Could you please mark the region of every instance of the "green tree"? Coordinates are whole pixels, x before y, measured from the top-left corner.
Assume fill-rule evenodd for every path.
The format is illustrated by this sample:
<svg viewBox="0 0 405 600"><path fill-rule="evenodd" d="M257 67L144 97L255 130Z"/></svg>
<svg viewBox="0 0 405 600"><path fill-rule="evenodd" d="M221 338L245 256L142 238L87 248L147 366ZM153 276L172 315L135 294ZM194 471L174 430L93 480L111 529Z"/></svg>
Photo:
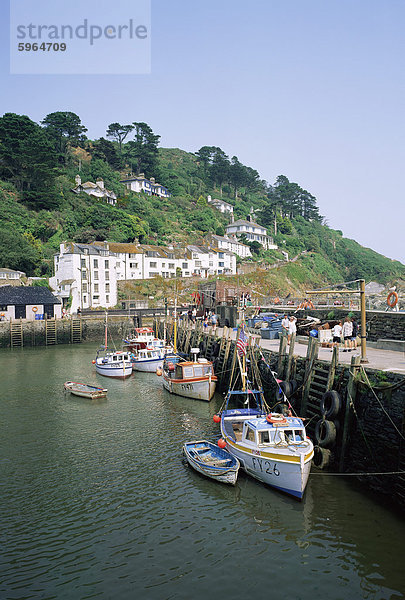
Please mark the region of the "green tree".
<svg viewBox="0 0 405 600"><path fill-rule="evenodd" d="M222 187L224 182L228 181L229 177L229 173L230 167L229 158L221 148L216 147L212 156L212 161L210 169L210 174L212 179L214 183L218 185L220 189L220 194L222 198Z"/></svg>
<svg viewBox="0 0 405 600"><path fill-rule="evenodd" d="M37 209L44 208L56 208L59 202L54 185L57 172L54 154L51 144L41 127L26 116L7 112L0 120L0 178L13 183L21 194L24 201Z"/></svg>
<svg viewBox="0 0 405 600"><path fill-rule="evenodd" d="M126 144L126 157L131 166L135 166L135 170L137 174L144 173L149 177L153 176L156 177L158 170L158 147L160 136L153 133L149 125L143 122L134 122L133 127L135 131L135 135L134 139Z"/></svg>
<svg viewBox="0 0 405 600"><path fill-rule="evenodd" d="M120 169L122 162L120 157L117 152L116 147L112 142L102 137L94 142L94 149L92 155L94 159L100 159L108 163L110 167L117 170Z"/></svg>
<svg viewBox="0 0 405 600"><path fill-rule="evenodd" d="M106 136L118 141L120 153L122 153L122 144L130 132L134 129L134 125L122 125L116 122L109 125L107 129Z"/></svg>
<svg viewBox="0 0 405 600"><path fill-rule="evenodd" d="M50 139L54 145L55 149L58 154L60 162L66 163L67 152L69 145L74 146L78 146L86 140L85 133L88 129L82 125L80 117L73 112L65 111L58 111L47 115L43 121L41 122Z"/></svg>
<svg viewBox="0 0 405 600"><path fill-rule="evenodd" d="M23 271L29 275L33 274L35 269L40 266L41 258L40 252L20 233L16 230L5 225L0 225L0 264L7 268Z"/></svg>

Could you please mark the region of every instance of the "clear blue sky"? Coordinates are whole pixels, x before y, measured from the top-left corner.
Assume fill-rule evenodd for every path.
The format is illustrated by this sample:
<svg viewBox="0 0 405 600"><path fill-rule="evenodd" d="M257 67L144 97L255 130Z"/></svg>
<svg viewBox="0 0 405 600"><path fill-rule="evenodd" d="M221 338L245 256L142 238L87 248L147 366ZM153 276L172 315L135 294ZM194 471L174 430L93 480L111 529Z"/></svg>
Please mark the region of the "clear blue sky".
<svg viewBox="0 0 405 600"><path fill-rule="evenodd" d="M262 177L272 184L280 173L298 183L317 197L321 214L325 215L330 226L385 255L405 262L404 226L405 206L402 176L404 165L405 2L401 0L250 0L205 0L201 2L185 0L152 0L152 67L150 75L9 75L9 42L8 7L2 2L1 46L1 112L25 113L37 122L52 111L69 110L78 114L87 128L89 137L101 137L110 122L146 121L161 138L161 145L195 151L205 144L219 146L231 156L236 155L244 163L257 169ZM86 3L74 0L78 10Z"/></svg>

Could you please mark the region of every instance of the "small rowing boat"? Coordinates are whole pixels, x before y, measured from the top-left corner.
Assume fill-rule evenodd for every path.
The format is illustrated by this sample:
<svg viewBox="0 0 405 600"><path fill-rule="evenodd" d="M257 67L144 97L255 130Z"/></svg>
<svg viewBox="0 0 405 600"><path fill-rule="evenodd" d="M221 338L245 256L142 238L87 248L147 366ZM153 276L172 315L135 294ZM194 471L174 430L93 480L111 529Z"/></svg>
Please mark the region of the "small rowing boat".
<svg viewBox="0 0 405 600"><path fill-rule="evenodd" d="M207 440L186 442L183 447L183 453L190 466L200 473L217 481L230 484L235 485L237 478L240 464L238 460L228 452L220 448Z"/></svg>
<svg viewBox="0 0 405 600"><path fill-rule="evenodd" d="M107 389L101 387L93 386L88 384L70 381L64 383L64 389L74 395L90 399L104 398L107 394Z"/></svg>

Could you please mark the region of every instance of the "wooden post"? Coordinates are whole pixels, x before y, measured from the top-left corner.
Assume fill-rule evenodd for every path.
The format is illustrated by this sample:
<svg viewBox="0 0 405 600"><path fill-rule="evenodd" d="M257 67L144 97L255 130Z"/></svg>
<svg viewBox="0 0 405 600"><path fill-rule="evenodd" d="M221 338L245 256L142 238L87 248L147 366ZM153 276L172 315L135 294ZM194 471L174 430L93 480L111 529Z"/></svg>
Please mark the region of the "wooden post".
<svg viewBox="0 0 405 600"><path fill-rule="evenodd" d="M277 370L278 378L281 379L283 378L283 374L284 358L286 353L287 345L287 336L283 333L280 338L279 350L278 363Z"/></svg>
<svg viewBox="0 0 405 600"><path fill-rule="evenodd" d="M366 355L366 311L365 288L365 280L361 278L360 283L360 301L361 323L360 333L361 341L361 363L367 363L369 362Z"/></svg>
<svg viewBox="0 0 405 600"><path fill-rule="evenodd" d="M306 361L305 378L305 382L303 390L302 402L301 411L304 416L306 415L307 404L308 400L309 394L312 378L312 374L314 363L318 356L319 344L317 340L310 335L309 341Z"/></svg>
<svg viewBox="0 0 405 600"><path fill-rule="evenodd" d="M333 387L335 374L339 359L339 350L338 346L334 346L333 348L333 352L330 366L329 371L327 385L327 391L331 390Z"/></svg>
<svg viewBox="0 0 405 600"><path fill-rule="evenodd" d="M295 338L296 338L295 334L291 335L290 343L287 366L284 379L288 381L290 378L292 361L293 359L293 355L295 342Z"/></svg>
<svg viewBox="0 0 405 600"><path fill-rule="evenodd" d="M339 462L339 470L341 473L344 469L345 454L349 431L351 410L351 406L355 399L356 395L357 387L355 382L355 378L358 372L361 362L361 356L352 356L350 372L347 390L347 394L342 436L341 450Z"/></svg>

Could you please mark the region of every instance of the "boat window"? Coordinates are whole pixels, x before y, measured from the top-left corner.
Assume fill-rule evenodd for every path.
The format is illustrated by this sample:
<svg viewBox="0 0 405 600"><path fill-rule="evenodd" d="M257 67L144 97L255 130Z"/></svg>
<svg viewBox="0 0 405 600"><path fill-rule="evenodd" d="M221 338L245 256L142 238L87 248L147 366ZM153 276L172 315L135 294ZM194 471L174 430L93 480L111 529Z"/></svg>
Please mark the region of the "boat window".
<svg viewBox="0 0 405 600"><path fill-rule="evenodd" d="M249 426L246 426L245 435L245 439L248 441L253 442L255 441L255 437L254 432Z"/></svg>
<svg viewBox="0 0 405 600"><path fill-rule="evenodd" d="M299 442L304 440L304 435L302 430L295 430L294 432L295 436L295 440Z"/></svg>
<svg viewBox="0 0 405 600"><path fill-rule="evenodd" d="M204 371L204 374L208 374L212 373L212 369L211 365L208 365L203 367Z"/></svg>
<svg viewBox="0 0 405 600"><path fill-rule="evenodd" d="M181 379L182 377L182 368L178 365L176 365L176 377L177 379Z"/></svg>
<svg viewBox="0 0 405 600"><path fill-rule="evenodd" d="M259 435L259 444L266 444L270 443L270 433L267 429L266 431L260 432Z"/></svg>
<svg viewBox="0 0 405 600"><path fill-rule="evenodd" d="M186 378L192 378L193 376L193 369L190 365L190 367L184 367L183 370L183 377Z"/></svg>
<svg viewBox="0 0 405 600"><path fill-rule="evenodd" d="M194 376L199 377L201 377L203 374L203 368L201 367L194 367Z"/></svg>
<svg viewBox="0 0 405 600"><path fill-rule="evenodd" d="M285 440L288 442L286 443L290 443L294 441L294 434L292 430L284 430Z"/></svg>

